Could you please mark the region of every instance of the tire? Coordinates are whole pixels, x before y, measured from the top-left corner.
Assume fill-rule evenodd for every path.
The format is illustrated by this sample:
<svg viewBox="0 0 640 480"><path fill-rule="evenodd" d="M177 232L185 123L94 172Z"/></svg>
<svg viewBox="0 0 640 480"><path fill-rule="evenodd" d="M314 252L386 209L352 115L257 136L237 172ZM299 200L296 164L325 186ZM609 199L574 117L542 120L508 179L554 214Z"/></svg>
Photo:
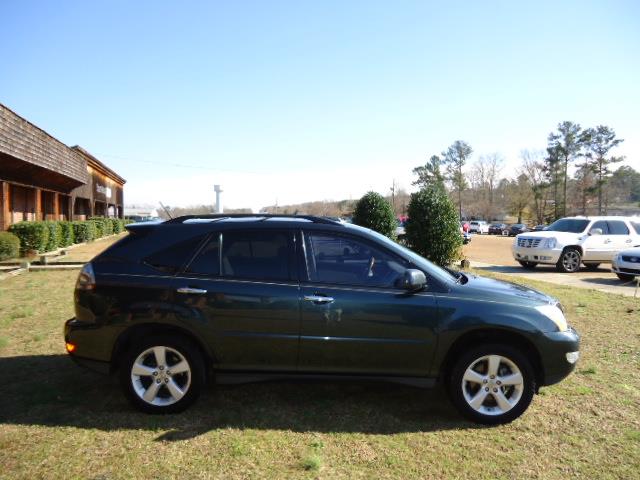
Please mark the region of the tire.
<svg viewBox="0 0 640 480"><path fill-rule="evenodd" d="M619 279L620 280L624 282L630 282L634 280L635 276L633 275L621 273L616 273L616 274Z"/></svg>
<svg viewBox="0 0 640 480"><path fill-rule="evenodd" d="M454 364L449 378L448 389L452 402L463 416L475 422L488 425L497 425L511 422L520 416L530 405L536 388L534 371L530 361L517 348L500 344L487 344L472 349L462 354ZM488 371L492 365L498 365L493 374ZM508 377L513 384L505 385L503 380Z"/></svg>
<svg viewBox="0 0 640 480"><path fill-rule="evenodd" d="M556 265L557 270L561 272L568 273L574 273L579 271L581 263L581 255L578 249L569 247L564 250L561 255Z"/></svg>
<svg viewBox="0 0 640 480"><path fill-rule="evenodd" d="M538 264L537 262L523 261L519 261L520 265L524 268L528 270L533 270Z"/></svg>
<svg viewBox="0 0 640 480"><path fill-rule="evenodd" d="M596 271L600 265L600 263L587 263L589 264L585 264L586 269L590 271Z"/></svg>
<svg viewBox="0 0 640 480"><path fill-rule="evenodd" d="M120 381L125 395L136 408L146 413L159 414L181 412L195 402L204 387L206 371L203 358L197 347L182 336L158 335L140 340L128 350L120 369ZM171 371L172 367L181 371Z"/></svg>

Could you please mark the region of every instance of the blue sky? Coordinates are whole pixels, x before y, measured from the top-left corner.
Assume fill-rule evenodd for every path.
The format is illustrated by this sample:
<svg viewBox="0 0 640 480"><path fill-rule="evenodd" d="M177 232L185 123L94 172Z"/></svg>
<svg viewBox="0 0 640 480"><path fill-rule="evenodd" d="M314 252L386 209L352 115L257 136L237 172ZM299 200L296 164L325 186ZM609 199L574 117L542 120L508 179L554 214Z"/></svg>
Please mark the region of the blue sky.
<svg viewBox="0 0 640 480"><path fill-rule="evenodd" d="M476 156L500 151L508 159L504 174L514 174L520 149L545 148L547 134L563 119L586 125L609 124L625 141L617 153L627 155L627 163L640 169L640 3L635 1L525 2L263 2L42 2L6 0L0 3L0 101L69 145L80 144L128 179L125 202L179 205L212 202L214 182L224 184L227 206L238 207L328 199L355 198L369 189L387 192L393 179L409 189L412 169L459 138L470 142Z"/></svg>

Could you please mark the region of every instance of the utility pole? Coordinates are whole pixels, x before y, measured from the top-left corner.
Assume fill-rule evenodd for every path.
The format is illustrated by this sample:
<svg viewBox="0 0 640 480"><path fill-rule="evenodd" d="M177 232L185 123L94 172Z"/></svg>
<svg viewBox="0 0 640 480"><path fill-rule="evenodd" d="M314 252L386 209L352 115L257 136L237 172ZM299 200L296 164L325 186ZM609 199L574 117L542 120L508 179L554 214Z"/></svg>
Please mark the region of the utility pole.
<svg viewBox="0 0 640 480"><path fill-rule="evenodd" d="M395 216L395 194L396 188L395 183L395 179L393 179L392 182L391 192L392 198L392 205L394 213Z"/></svg>

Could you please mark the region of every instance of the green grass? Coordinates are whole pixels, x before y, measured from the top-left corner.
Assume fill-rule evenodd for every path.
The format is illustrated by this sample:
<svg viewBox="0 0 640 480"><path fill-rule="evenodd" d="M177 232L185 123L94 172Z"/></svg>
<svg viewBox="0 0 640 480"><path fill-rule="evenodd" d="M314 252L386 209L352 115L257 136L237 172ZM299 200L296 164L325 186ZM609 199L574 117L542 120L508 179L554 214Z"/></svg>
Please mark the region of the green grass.
<svg viewBox="0 0 640 480"><path fill-rule="evenodd" d="M181 415L151 416L133 411L123 398L114 379L80 369L66 357L62 336L62 322L73 315L72 296L77 271L33 272L0 282L0 478L274 478L471 478L640 478L640 300L597 292L534 282L525 282L562 300L571 323L582 333L582 350L577 372L558 385L542 389L524 416L512 424L487 429L464 421L449 404L442 389L427 391L392 385L343 383L283 383L209 387L197 404ZM29 313L19 318L11 318L14 312Z"/></svg>

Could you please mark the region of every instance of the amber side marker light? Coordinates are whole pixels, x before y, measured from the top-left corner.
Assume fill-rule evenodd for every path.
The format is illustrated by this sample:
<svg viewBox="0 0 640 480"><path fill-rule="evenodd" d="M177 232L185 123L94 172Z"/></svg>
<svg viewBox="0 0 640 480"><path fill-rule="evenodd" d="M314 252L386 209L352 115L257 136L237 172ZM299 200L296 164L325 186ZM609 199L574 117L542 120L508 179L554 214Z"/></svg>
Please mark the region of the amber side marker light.
<svg viewBox="0 0 640 480"><path fill-rule="evenodd" d="M76 345L72 343L66 343L66 350L70 353L76 350Z"/></svg>

